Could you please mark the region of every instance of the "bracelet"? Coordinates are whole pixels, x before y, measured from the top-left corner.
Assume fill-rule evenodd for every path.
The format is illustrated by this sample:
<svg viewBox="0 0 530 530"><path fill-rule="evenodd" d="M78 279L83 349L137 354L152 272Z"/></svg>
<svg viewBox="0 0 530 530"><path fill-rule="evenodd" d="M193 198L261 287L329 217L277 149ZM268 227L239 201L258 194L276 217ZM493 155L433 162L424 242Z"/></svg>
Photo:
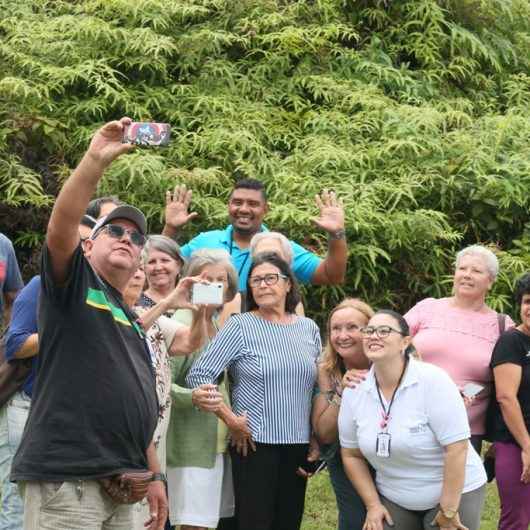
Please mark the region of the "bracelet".
<svg viewBox="0 0 530 530"><path fill-rule="evenodd" d="M326 397L328 404L332 405L332 404L338 407L340 407L341 403L341 398L338 394L338 393L332 390L333 391L328 391Z"/></svg>
<svg viewBox="0 0 530 530"><path fill-rule="evenodd" d="M338 240L345 239L345 237L346 233L344 229L340 229L334 232L328 232L329 238L332 240Z"/></svg>
<svg viewBox="0 0 530 530"><path fill-rule="evenodd" d="M152 482L156 481L160 481L164 483L165 484L167 484L167 479L165 474L160 472L161 473L153 473L153 474L150 481Z"/></svg>

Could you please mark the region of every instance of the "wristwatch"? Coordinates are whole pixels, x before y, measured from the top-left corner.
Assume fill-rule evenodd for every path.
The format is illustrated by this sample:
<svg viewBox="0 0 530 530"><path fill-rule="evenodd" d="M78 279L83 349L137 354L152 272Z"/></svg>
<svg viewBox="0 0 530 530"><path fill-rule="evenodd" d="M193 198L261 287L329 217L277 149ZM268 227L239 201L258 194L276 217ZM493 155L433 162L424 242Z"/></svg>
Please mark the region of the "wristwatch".
<svg viewBox="0 0 530 530"><path fill-rule="evenodd" d="M446 519L451 520L455 518L458 512L456 509L448 508L450 509L445 509L441 507L440 506L440 510L442 514Z"/></svg>
<svg viewBox="0 0 530 530"><path fill-rule="evenodd" d="M341 396L335 391L329 391L326 396L328 404L332 404L338 407L340 407L341 403Z"/></svg>
<svg viewBox="0 0 530 530"><path fill-rule="evenodd" d="M164 483L165 484L167 484L167 478L165 474L163 473L153 473L152 477L151 478L151 482L158 481L160 481Z"/></svg>
<svg viewBox="0 0 530 530"><path fill-rule="evenodd" d="M334 232L328 232L329 236L330 239L335 240L345 239L345 237L346 233L344 229L340 229Z"/></svg>

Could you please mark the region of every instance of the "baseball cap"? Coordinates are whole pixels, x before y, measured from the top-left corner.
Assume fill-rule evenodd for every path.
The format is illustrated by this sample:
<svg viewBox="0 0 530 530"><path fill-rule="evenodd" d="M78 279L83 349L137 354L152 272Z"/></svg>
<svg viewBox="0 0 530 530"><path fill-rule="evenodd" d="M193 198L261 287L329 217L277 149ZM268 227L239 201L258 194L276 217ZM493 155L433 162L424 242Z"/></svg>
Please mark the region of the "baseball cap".
<svg viewBox="0 0 530 530"><path fill-rule="evenodd" d="M116 219L126 219L134 223L137 227L140 233L145 236L147 231L147 223L144 215L138 208L128 205L121 205L114 209L106 216L99 219L96 223L92 231L90 238L93 240L102 227Z"/></svg>

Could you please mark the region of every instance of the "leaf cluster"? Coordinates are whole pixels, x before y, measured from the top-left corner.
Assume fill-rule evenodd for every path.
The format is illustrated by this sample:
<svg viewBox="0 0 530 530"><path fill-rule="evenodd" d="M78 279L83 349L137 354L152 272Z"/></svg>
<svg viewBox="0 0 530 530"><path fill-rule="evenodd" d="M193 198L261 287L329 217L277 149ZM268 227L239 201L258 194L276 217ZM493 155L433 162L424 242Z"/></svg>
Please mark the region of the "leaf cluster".
<svg viewBox="0 0 530 530"><path fill-rule="evenodd" d="M349 266L347 281L343 287L307 289L308 313L322 320L330 306L346 294L361 296L375 306L390 305L404 311L423 296L443 296L450 290L448 279L455 251L468 243L485 242L497 248L504 269L490 299L493 307L510 311L514 277L530 265L528 224L530 171L530 4L528 0L313 0L170 0L77 0L0 0L0 198L12 214L5 230L25 246L37 245L56 189L78 161L93 131L102 123L126 114L139 120L170 122L174 140L166 150L138 151L114 164L100 185L99 193L113 193L145 210L153 232L161 229L164 191L179 181L192 187L199 219L186 229L185 237L226 224L226 200L234 180L246 176L265 181L272 206L266 224L324 255L327 239L310 224L317 212L312 197L324 188L335 189L346 205ZM18 214L21 208L33 208L40 221L28 227L27 218Z"/></svg>

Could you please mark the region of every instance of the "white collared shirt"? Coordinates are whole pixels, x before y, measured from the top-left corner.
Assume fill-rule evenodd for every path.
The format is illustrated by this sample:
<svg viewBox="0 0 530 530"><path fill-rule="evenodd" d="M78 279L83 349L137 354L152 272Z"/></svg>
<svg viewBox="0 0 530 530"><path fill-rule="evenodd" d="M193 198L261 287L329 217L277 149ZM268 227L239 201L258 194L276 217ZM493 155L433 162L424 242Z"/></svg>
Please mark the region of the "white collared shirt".
<svg viewBox="0 0 530 530"><path fill-rule="evenodd" d="M444 459L443 446L470 438L470 429L464 404L456 385L442 369L430 364L411 359L392 405L388 427L391 438L391 454L389 458L376 457L376 437L381 431L382 407L378 396L373 366L364 382L358 388L344 390L339 417L339 433L341 446L347 448L358 448L376 471L376 485L380 494L404 508L412 510L426 510L435 507L440 499L443 481ZM467 457L463 493L479 488L486 482L486 475L480 458L469 443ZM380 394L387 410L389 403Z"/></svg>

